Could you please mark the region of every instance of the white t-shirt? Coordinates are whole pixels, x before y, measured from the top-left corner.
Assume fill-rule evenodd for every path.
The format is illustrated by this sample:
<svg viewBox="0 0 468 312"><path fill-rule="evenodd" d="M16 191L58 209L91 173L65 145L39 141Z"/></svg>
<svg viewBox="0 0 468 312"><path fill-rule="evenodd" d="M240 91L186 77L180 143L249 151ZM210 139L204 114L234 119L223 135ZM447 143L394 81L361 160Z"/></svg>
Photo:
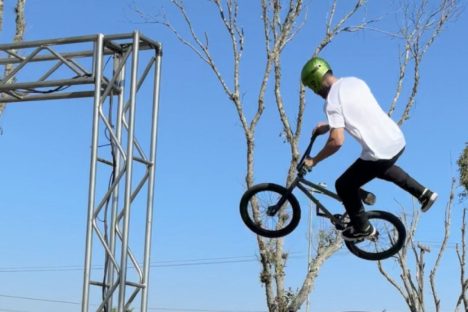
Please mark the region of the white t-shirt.
<svg viewBox="0 0 468 312"><path fill-rule="evenodd" d="M343 128L355 138L362 145L362 152L360 158L364 160L368 160L391 159L403 149L405 145L405 141L404 136L397 124L382 110L366 83L358 78L352 77L338 79L332 86L328 95L325 105L325 111L331 128Z"/></svg>

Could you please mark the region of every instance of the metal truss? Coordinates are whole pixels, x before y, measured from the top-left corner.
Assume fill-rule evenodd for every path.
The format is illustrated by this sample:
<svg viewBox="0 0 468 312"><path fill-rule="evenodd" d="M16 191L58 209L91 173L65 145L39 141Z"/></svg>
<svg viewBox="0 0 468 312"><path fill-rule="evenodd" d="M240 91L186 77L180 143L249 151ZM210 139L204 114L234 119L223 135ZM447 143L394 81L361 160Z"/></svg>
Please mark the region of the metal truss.
<svg viewBox="0 0 468 312"><path fill-rule="evenodd" d="M113 309L122 312L132 309L147 312L155 172L157 127L162 50L161 45L136 32L130 34L85 36L0 45L0 64L9 68L9 72L0 82L0 102L5 103L59 99L93 98L92 135L87 226L82 303L82 312L95 311L109 312ZM95 266L104 267L104 270L94 270Z"/></svg>

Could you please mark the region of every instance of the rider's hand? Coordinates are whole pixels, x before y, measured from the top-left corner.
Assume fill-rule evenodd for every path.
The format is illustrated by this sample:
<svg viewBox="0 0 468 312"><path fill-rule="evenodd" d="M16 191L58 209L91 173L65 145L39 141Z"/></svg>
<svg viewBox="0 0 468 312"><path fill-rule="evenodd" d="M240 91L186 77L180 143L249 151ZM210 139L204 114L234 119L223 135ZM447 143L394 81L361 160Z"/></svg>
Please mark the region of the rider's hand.
<svg viewBox="0 0 468 312"><path fill-rule="evenodd" d="M325 122L319 122L316 126L313 131L313 135L321 135L327 133L330 129L329 124Z"/></svg>
<svg viewBox="0 0 468 312"><path fill-rule="evenodd" d="M308 170L310 171L315 164L314 159L311 157L306 157L304 161L304 167Z"/></svg>

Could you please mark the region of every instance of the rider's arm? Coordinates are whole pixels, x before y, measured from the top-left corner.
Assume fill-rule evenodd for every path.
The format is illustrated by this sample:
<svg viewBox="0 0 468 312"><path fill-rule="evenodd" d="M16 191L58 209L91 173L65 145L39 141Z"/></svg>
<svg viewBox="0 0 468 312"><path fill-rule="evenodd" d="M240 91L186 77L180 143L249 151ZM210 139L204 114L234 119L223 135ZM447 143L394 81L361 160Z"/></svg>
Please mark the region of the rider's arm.
<svg viewBox="0 0 468 312"><path fill-rule="evenodd" d="M331 128L328 139L325 145L322 149L316 156L311 158L312 164L314 166L319 162L323 160L337 152L344 143L344 128ZM306 161L306 165L308 165L307 163Z"/></svg>
<svg viewBox="0 0 468 312"><path fill-rule="evenodd" d="M313 134L320 135L327 133L330 129L328 122L324 122L322 121L317 124L313 131Z"/></svg>

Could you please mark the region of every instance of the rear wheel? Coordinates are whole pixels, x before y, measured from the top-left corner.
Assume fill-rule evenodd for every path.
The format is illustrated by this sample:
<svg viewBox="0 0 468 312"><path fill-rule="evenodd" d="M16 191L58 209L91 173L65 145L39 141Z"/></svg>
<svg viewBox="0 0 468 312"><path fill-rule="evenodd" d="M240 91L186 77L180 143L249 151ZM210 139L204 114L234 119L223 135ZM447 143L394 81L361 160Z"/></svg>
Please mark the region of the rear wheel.
<svg viewBox="0 0 468 312"><path fill-rule="evenodd" d="M369 221L377 231L376 235L362 240L350 242L345 240L345 244L352 253L361 258L368 260L382 260L390 257L396 254L401 249L405 242L406 236L406 230L399 218L390 213L383 211L368 211L367 214Z"/></svg>
<svg viewBox="0 0 468 312"><path fill-rule="evenodd" d="M265 183L256 185L248 189L241 198L240 207L240 212L242 219L248 228L257 234L264 237L275 238L284 236L292 232L297 226L299 222L301 214L299 203L293 194L288 193L287 189L280 185L269 183ZM277 204L285 196L285 202L275 215L271 215L268 211Z"/></svg>

